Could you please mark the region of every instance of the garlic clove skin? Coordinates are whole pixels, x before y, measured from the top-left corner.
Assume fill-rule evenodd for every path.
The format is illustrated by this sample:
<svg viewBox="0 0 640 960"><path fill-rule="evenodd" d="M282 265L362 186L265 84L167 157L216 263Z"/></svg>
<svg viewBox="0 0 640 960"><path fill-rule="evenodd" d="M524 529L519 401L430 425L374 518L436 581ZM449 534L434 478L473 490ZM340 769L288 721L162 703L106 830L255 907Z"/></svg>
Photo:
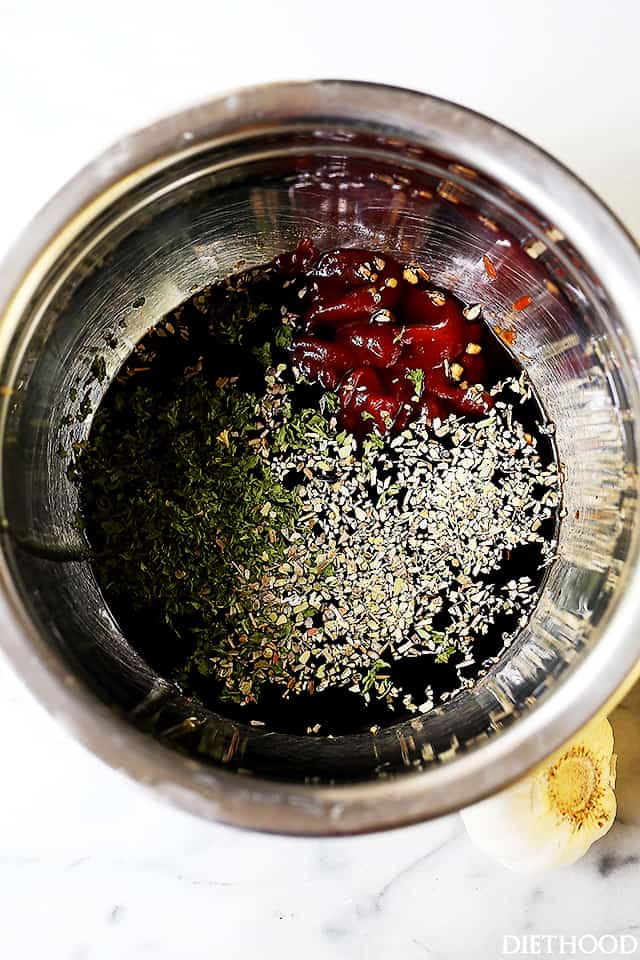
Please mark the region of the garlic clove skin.
<svg viewBox="0 0 640 960"><path fill-rule="evenodd" d="M609 830L615 818L615 756L613 752L613 731L607 719L593 720L577 735L528 776L510 788L460 812L471 839L479 848L506 867L518 872L533 872L573 863L585 854L592 844Z"/></svg>

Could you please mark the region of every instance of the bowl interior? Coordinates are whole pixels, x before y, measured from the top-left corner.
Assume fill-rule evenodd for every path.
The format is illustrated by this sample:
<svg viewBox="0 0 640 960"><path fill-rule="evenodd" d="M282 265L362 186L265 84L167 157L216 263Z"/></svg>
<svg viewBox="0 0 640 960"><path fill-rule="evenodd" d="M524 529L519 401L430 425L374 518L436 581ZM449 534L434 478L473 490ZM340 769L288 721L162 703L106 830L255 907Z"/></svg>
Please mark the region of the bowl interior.
<svg viewBox="0 0 640 960"><path fill-rule="evenodd" d="M125 184L58 255L27 305L13 333L1 380L10 396L3 434L3 489L7 560L28 615L71 675L130 722L172 746L208 762L278 780L308 782L367 780L451 761L518 722L564 680L600 638L602 626L628 574L635 519L633 412L637 404L627 342L596 270L540 211L475 168L467 156L448 156L408 139L355 125L297 125L264 129L227 143L203 143ZM124 636L101 595L77 521L77 488L67 479L68 456L89 432L92 412L125 358L151 325L202 286L244 267L258 265L309 236L320 248L353 244L417 258L433 278L469 302L481 302L495 327L512 332L512 351L528 372L548 414L557 426L556 443L565 474L564 511L557 554L532 620L477 684L425 715L372 735L303 738L251 727L194 705L143 661ZM86 377L96 354L106 361L107 378L101 383ZM533 301L525 311L513 307L524 295Z"/></svg>

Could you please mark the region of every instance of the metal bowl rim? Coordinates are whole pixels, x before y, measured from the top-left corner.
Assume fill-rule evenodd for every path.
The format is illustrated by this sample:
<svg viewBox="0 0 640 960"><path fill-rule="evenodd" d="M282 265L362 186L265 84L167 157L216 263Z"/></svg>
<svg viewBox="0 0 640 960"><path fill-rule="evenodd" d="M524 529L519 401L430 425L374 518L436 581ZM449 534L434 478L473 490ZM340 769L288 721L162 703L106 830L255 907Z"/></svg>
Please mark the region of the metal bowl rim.
<svg viewBox="0 0 640 960"><path fill-rule="evenodd" d="M231 824L284 834L326 835L364 832L402 826L465 807L515 781L560 746L596 713L608 711L640 674L640 631L632 630L640 613L640 567L637 562L599 641L572 674L536 708L497 737L447 763L391 779L335 786L280 783L237 774L182 756L139 732L78 684L35 629L12 581L5 557L0 558L0 596L6 620L0 643L18 675L48 710L101 759L192 812ZM599 276L624 318L640 312L640 252L620 222L589 188L546 152L513 131L480 114L427 94L383 85L351 81L321 80L265 85L237 90L164 118L116 142L66 184L25 229L5 259L0 275L0 347L51 263L90 219L151 172L199 149L209 138L247 131L275 116L274 109L299 102L311 118L350 121L344 105L357 108L373 126L387 123L386 114L394 115L394 127L425 141L435 136L463 139L477 165L538 206L576 244L587 263L597 264ZM640 356L640 325L629 324L625 332L636 353ZM581 229L585 222L598 225L598 231ZM637 559L637 538L629 555ZM492 160L500 154L499 170Z"/></svg>

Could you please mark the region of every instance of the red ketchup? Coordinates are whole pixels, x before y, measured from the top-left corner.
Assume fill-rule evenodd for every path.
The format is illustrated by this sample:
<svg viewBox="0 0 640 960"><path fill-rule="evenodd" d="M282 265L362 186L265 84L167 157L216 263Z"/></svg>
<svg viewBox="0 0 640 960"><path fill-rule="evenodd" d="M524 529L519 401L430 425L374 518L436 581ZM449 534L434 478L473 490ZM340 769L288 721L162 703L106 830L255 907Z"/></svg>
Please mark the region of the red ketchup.
<svg viewBox="0 0 640 960"><path fill-rule="evenodd" d="M281 255L274 262L274 271L288 281L298 280L303 310L301 335L292 343L293 360L306 378L338 393L343 427L362 438L376 426L380 433L402 430L423 411L429 421L452 413L482 417L492 406L491 396L479 384L487 385L488 364L484 354L485 328L483 322L466 320L461 303L455 297L430 285L424 271L402 267L391 256L354 248L341 248L318 254L310 240L304 238L293 252Z"/></svg>

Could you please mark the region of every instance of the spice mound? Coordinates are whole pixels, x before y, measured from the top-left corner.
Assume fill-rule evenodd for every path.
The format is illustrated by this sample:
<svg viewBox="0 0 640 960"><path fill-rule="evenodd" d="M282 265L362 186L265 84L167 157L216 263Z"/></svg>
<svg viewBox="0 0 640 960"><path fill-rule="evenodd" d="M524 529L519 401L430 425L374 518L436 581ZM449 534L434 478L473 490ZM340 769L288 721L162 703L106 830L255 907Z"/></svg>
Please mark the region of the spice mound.
<svg viewBox="0 0 640 960"><path fill-rule="evenodd" d="M481 319L481 309L430 288L424 271L366 251L330 251L321 256L307 240L269 265L205 289L164 319L144 337L107 392L95 416L87 444L69 472L80 485L82 510L96 577L127 638L154 667L199 702L256 725L298 733L334 734L373 729L428 710L476 681L529 620L554 551L561 490L549 425L526 377Z"/></svg>

